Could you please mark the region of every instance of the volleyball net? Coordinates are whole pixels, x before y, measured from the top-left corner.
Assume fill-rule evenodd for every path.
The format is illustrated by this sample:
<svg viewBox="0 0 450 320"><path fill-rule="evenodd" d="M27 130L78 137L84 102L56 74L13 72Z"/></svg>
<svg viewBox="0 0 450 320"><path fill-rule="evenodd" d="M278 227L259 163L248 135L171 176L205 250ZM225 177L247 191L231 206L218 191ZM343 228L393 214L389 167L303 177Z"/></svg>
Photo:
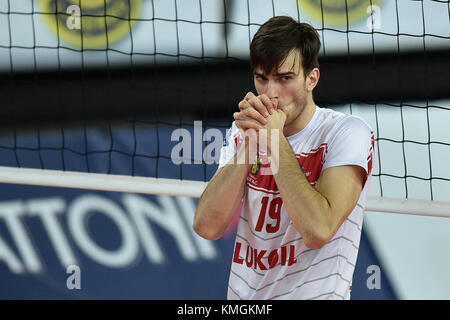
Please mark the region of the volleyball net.
<svg viewBox="0 0 450 320"><path fill-rule="evenodd" d="M274 15L287 15L313 25L321 37L322 45L320 55L321 79L314 95L317 105L357 115L369 122L375 134L375 157L371 190L366 210L450 217L450 172L446 163L450 156L450 135L446 127L450 120L450 97L448 91L448 54L450 50L450 5L448 1L367 1L221 0L152 1L148 0L60 0L18 1L0 0L0 81L1 89L0 182L123 192L199 197L218 166L219 153L238 103L248 91L252 91L252 76L248 61L248 48L253 35L262 23Z"/></svg>

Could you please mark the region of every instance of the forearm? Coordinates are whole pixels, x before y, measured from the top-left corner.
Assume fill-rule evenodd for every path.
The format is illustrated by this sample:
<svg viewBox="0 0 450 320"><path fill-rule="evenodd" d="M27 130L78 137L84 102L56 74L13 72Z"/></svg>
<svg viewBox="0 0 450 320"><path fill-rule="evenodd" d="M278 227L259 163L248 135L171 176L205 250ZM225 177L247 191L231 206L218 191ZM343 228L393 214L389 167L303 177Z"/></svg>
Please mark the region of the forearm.
<svg viewBox="0 0 450 320"><path fill-rule="evenodd" d="M241 151L225 166L218 171L208 184L199 201L194 218L194 223L193 228L198 234L205 238L213 240L218 239L226 229L234 216L235 213L243 196L246 179L251 166L250 164L243 164L237 163L238 158L244 150Z"/></svg>
<svg viewBox="0 0 450 320"><path fill-rule="evenodd" d="M279 156L271 158L271 166L277 166L278 170L274 175L275 180L280 192L283 202L295 228L301 233L305 241L313 246L318 242L323 242L327 239L332 228L330 217L331 208L326 198L311 185L300 168L298 161L287 140L281 133L279 139Z"/></svg>

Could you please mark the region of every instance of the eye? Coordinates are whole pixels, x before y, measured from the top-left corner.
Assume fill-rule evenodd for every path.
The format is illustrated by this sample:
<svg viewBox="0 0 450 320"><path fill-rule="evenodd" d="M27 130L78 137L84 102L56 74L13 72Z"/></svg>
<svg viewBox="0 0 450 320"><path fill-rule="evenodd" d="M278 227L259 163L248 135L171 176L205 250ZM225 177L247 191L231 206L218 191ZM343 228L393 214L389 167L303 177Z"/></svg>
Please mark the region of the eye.
<svg viewBox="0 0 450 320"><path fill-rule="evenodd" d="M255 74L255 77L256 79L262 81L267 79L263 76L258 74Z"/></svg>
<svg viewBox="0 0 450 320"><path fill-rule="evenodd" d="M284 76L281 78L285 81L291 80L293 78L290 76Z"/></svg>

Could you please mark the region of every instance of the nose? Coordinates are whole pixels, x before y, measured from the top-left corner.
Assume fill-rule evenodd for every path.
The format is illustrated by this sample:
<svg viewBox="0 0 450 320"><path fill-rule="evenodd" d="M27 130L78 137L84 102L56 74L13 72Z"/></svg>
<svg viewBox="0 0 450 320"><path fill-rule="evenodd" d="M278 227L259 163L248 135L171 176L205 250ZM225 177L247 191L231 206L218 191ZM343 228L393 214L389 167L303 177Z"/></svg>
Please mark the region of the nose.
<svg viewBox="0 0 450 320"><path fill-rule="evenodd" d="M267 86L267 88L266 95L271 99L272 103L273 101L276 105L278 101L278 86L275 80L269 80Z"/></svg>

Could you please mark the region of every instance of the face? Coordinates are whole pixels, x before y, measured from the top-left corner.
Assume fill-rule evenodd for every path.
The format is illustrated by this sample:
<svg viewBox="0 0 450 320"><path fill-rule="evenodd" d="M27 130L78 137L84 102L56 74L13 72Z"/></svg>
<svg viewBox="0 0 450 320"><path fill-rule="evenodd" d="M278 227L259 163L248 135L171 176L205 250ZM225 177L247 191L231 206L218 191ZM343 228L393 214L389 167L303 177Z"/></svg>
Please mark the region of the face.
<svg viewBox="0 0 450 320"><path fill-rule="evenodd" d="M285 112L286 116L285 126L298 119L304 110L307 104L308 93L307 86L307 82L308 78L305 79L303 69L301 63L301 55L299 50L292 50L283 63L279 66L277 70L274 69L270 74L266 75L261 67L254 70L254 83L258 95L264 94L268 96L271 100L277 104L277 108Z"/></svg>

